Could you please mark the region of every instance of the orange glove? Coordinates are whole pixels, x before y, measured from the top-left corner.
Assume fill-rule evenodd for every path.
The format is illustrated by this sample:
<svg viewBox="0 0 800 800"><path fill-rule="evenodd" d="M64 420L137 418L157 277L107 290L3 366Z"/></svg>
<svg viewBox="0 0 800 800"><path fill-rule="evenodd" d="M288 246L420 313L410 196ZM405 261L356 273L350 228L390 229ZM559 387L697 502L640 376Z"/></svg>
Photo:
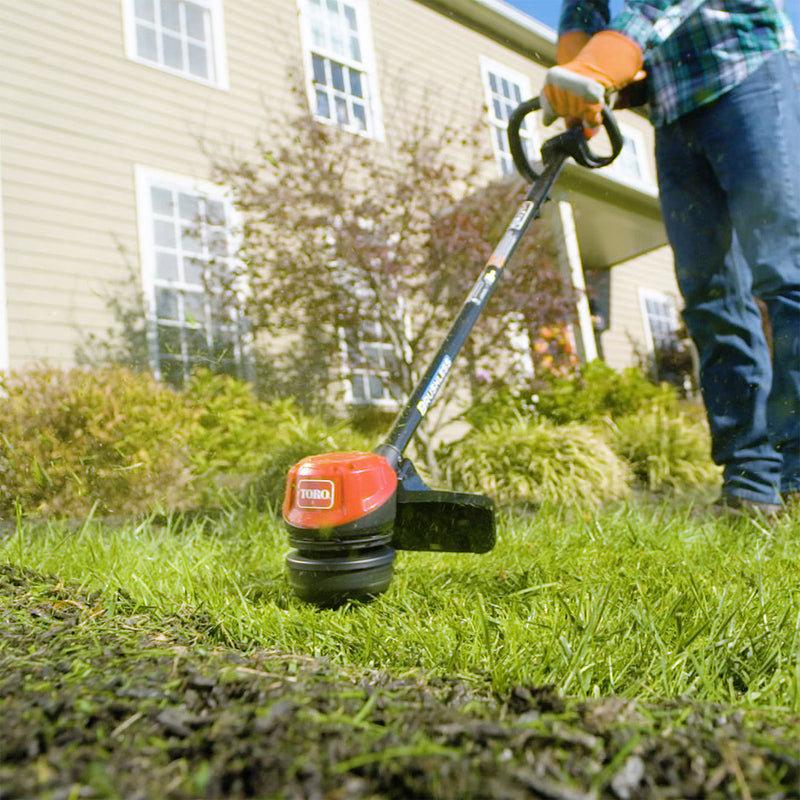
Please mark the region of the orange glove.
<svg viewBox="0 0 800 800"><path fill-rule="evenodd" d="M577 30L566 32L560 36L557 43L556 58L557 65L562 65L572 60L579 52L591 39L591 35L583 31ZM578 119L568 118L565 121L569 128L575 127L582 124L582 120ZM545 124L550 124L547 120Z"/></svg>
<svg viewBox="0 0 800 800"><path fill-rule="evenodd" d="M639 45L626 36L615 31L607 30L595 34L583 48L569 61L548 71L543 92L551 111L557 116L582 120L585 126L595 128L602 123L601 111L606 91L615 91L631 83L640 72L643 64L643 54Z"/></svg>
<svg viewBox="0 0 800 800"><path fill-rule="evenodd" d="M556 62L558 65L562 65L572 60L578 53L589 41L591 37L589 33L577 30L566 32L560 36L557 43Z"/></svg>

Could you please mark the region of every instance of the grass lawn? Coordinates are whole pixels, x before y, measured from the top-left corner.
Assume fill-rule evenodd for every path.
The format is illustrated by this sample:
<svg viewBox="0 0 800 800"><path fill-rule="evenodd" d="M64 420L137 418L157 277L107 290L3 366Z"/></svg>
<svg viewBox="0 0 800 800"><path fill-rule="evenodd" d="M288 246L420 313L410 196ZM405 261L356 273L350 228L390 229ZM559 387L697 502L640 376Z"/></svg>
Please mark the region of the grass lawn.
<svg viewBox="0 0 800 800"><path fill-rule="evenodd" d="M390 589L371 603L320 611L293 598L284 575L285 535L275 516L237 509L210 523L156 524L147 520L114 526L90 520L78 528L22 521L0 541L0 563L7 563L2 605L6 637L0 641L0 709L15 720L15 698L67 697L120 675L162 675L161 694L141 697L101 725L72 703L70 713L96 733L84 762L62 765L54 719L75 720L64 712L25 723L46 730L36 748L21 753L10 724L17 762L0 761L0 780L16 775L18 796L87 785L98 796L124 796L132 759L143 758L164 789L165 771L173 770L170 796L371 797L729 797L800 797L800 517L773 523L718 520L696 515L690 502L668 501L623 504L596 511L550 508L529 516L501 515L497 547L487 556L399 552ZM210 742L254 742L254 729L292 755L271 773L254 749L241 750L239 772L229 747L224 770ZM246 763L261 764L265 783L243 777ZM192 680L221 693L215 707ZM298 753L314 751L321 765L316 771ZM242 730L221 712L238 708ZM451 787L430 776L444 767ZM68 664L44 669L58 656ZM204 737L205 750L187 746Z"/></svg>

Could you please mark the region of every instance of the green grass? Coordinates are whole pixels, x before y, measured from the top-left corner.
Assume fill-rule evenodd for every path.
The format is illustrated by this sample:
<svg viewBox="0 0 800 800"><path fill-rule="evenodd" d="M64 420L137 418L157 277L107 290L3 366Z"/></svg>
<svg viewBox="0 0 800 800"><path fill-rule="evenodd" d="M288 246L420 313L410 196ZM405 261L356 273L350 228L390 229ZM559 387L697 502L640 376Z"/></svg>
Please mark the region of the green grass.
<svg viewBox="0 0 800 800"><path fill-rule="evenodd" d="M769 527L758 523L695 519L688 504L666 501L659 504L628 504L589 514L551 507L530 518L501 517L497 548L485 556L399 552L390 589L372 603L322 611L294 599L284 577L284 558L289 545L275 516L235 510L211 526L165 527L147 521L114 528L91 520L78 529L20 521L17 531L0 541L0 560L42 571L98 592L111 615L120 597L159 618L185 620L198 632L203 646L222 644L248 650L270 649L325 658L341 666L384 670L400 675L423 671L491 683L499 692L515 685L555 684L562 694L580 696L618 695L642 699L683 698L800 712L800 518L786 519Z"/></svg>

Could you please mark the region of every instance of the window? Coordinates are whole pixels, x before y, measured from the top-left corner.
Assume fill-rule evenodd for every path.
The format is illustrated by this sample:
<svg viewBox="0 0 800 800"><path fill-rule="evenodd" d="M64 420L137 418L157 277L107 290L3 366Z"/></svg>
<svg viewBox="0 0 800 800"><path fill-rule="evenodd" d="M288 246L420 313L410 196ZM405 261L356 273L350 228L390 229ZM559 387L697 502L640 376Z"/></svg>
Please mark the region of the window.
<svg viewBox="0 0 800 800"><path fill-rule="evenodd" d="M355 405L373 405L394 407L396 403L391 378L396 369L394 348L385 335L380 323L373 321L364 321L356 328L342 330L343 347L346 366L346 375L350 389L349 402Z"/></svg>
<svg viewBox="0 0 800 800"><path fill-rule="evenodd" d="M151 319L150 355L153 368L158 377L180 388L195 366L206 366L215 370L244 377L245 325L240 309L240 289L234 277L234 246L232 234L232 210L229 200L214 186L199 186L190 180L167 176L141 168L137 174L141 251L145 290L150 301Z"/></svg>
<svg viewBox="0 0 800 800"><path fill-rule="evenodd" d="M128 57L185 77L227 89L227 71L224 58L224 36L222 32L222 0L123 0L126 24L126 48Z"/></svg>
<svg viewBox="0 0 800 800"><path fill-rule="evenodd" d="M508 143L508 120L512 112L522 101L530 98L530 85L526 77L488 59L482 58L481 67L488 111L488 118L493 147L500 176L514 174L515 170ZM523 147L529 156L538 149L534 133L524 120L520 130Z"/></svg>
<svg viewBox="0 0 800 800"><path fill-rule="evenodd" d="M362 0L300 0L302 34L306 53L307 77L311 105L316 118L321 121L336 125L346 130L380 138L382 134L377 97L374 63L366 2Z"/></svg>
<svg viewBox="0 0 800 800"><path fill-rule="evenodd" d="M646 186L655 189L647 161L644 138L641 132L637 129L618 123L623 140L623 147L618 157L607 167L603 169L605 173L627 183L642 187Z"/></svg>
<svg viewBox="0 0 800 800"><path fill-rule="evenodd" d="M676 304L672 297L661 292L647 289L640 289L639 291L648 348L650 352L669 347L677 340L678 318Z"/></svg>

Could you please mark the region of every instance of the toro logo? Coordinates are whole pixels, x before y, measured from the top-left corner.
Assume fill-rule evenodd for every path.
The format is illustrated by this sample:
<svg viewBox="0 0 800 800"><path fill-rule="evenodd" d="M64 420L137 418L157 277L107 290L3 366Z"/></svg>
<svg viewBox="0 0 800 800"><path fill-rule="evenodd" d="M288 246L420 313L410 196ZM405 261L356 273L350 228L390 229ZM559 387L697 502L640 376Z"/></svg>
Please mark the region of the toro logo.
<svg viewBox="0 0 800 800"><path fill-rule="evenodd" d="M308 479L300 479L297 484L296 503L299 508L310 509L329 509L333 507L334 503L334 484L332 480Z"/></svg>

